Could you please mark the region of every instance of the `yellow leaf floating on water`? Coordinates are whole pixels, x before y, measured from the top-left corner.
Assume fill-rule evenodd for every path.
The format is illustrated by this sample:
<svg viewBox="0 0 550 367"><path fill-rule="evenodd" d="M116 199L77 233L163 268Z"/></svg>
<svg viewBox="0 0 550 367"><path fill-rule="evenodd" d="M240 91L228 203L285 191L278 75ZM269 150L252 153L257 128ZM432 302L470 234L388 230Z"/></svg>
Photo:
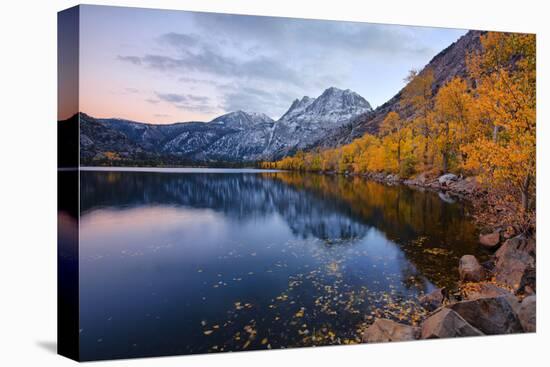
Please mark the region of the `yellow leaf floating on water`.
<svg viewBox="0 0 550 367"><path fill-rule="evenodd" d="M303 307L295 314L295 318L296 317L300 318L304 316L304 309Z"/></svg>
<svg viewBox="0 0 550 367"><path fill-rule="evenodd" d="M261 340L261 344L263 345L267 344L268 340L269 339L265 338Z"/></svg>
<svg viewBox="0 0 550 367"><path fill-rule="evenodd" d="M451 252L450 251L442 248L427 248L429 249L424 249L423 252L433 255L447 255Z"/></svg>
<svg viewBox="0 0 550 367"><path fill-rule="evenodd" d="M243 349L246 349L250 344L250 340L247 340L243 346Z"/></svg>
<svg viewBox="0 0 550 367"><path fill-rule="evenodd" d="M208 335L207 336L213 333L213 330L206 330L205 332L204 330L204 335Z"/></svg>

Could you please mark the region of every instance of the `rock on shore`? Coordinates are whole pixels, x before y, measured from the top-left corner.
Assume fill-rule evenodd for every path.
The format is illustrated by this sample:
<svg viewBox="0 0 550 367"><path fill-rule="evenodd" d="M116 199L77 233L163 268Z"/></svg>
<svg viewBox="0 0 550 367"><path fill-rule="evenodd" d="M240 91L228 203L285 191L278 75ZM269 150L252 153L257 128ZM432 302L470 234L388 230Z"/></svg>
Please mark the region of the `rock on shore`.
<svg viewBox="0 0 550 367"><path fill-rule="evenodd" d="M423 296L419 300L421 305L429 311L433 311L440 307L443 303L445 299L445 290L439 288Z"/></svg>
<svg viewBox="0 0 550 367"><path fill-rule="evenodd" d="M403 324L387 319L376 319L373 324L369 326L363 334L362 338L363 342L370 343L375 343L397 341L406 341L419 339L420 333L420 329L418 328Z"/></svg>
<svg viewBox="0 0 550 367"><path fill-rule="evenodd" d="M536 296L529 296L524 299L521 304L518 311L518 316L521 324L525 332L536 332Z"/></svg>
<svg viewBox="0 0 550 367"><path fill-rule="evenodd" d="M474 300L461 301L450 306L451 309L457 313L470 324L485 334L490 335L513 333L523 332L523 330L515 311L516 305L512 303L516 301L513 296L502 295L497 297L487 298L481 298Z"/></svg>
<svg viewBox="0 0 550 367"><path fill-rule="evenodd" d="M479 336L484 335L481 331L475 328L456 312L448 308L442 308L425 320L422 325L421 338L424 339L458 337L473 336Z"/></svg>
<svg viewBox="0 0 550 367"><path fill-rule="evenodd" d="M485 270L473 255L464 255L460 260L458 269L461 281L467 281L478 282L486 278L487 275Z"/></svg>
<svg viewBox="0 0 550 367"><path fill-rule="evenodd" d="M525 290L526 285L533 291L536 292L535 279L535 272L536 260L535 262L536 250L535 241L532 239L527 239L520 237L516 237L506 241L495 254L495 276L498 283L504 284L512 288L516 292Z"/></svg>

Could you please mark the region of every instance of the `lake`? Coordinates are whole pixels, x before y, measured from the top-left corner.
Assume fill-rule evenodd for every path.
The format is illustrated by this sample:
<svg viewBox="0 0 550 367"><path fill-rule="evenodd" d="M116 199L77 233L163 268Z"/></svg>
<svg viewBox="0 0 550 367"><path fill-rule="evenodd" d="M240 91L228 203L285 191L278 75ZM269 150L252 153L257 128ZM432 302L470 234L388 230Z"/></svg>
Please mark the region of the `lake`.
<svg viewBox="0 0 550 367"><path fill-rule="evenodd" d="M477 243L477 233L467 205L441 194L420 191L403 186L389 186L359 178L258 170L196 169L89 169L80 172L80 330L82 359L103 359L357 343L363 330L378 316L415 324L425 315L417 297L438 287L456 287L458 259L465 254L486 257Z"/></svg>

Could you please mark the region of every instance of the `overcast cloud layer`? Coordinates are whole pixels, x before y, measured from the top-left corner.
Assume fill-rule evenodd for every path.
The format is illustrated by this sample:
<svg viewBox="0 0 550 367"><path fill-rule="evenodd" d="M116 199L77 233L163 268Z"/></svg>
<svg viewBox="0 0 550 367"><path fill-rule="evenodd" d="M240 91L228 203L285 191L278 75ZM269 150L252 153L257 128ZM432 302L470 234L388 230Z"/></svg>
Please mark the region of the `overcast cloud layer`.
<svg viewBox="0 0 550 367"><path fill-rule="evenodd" d="M436 54L466 32L459 30L327 21L154 10L84 6L81 17L81 105L83 111L99 117L120 117L159 123L195 120L209 120L218 115L237 110L265 113L276 119L284 113L294 99L307 95L315 97L330 86L357 91L374 106L380 105L398 92L409 69L422 67Z"/></svg>

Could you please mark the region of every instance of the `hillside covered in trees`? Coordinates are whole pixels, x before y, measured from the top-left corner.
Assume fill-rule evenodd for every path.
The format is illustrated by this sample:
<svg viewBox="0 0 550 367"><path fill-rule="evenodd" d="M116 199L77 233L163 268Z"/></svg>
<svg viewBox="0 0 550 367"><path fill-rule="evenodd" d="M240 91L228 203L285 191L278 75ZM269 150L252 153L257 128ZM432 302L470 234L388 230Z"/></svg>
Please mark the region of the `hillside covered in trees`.
<svg viewBox="0 0 550 367"><path fill-rule="evenodd" d="M276 162L264 162L261 167L305 171L328 172L351 174L367 174L380 173L397 175L402 179L424 174L435 176L446 173L476 177L477 182L487 191L487 212L498 211L500 217L508 215L521 232L532 230L534 225L536 161L536 54L535 35L527 34L490 32L479 35L481 46L465 55L466 75L454 77L435 89L434 70L428 66L421 71L412 70L406 79L408 83L400 94L399 109L387 112L376 134L367 133L348 144L335 148L299 152Z"/></svg>

